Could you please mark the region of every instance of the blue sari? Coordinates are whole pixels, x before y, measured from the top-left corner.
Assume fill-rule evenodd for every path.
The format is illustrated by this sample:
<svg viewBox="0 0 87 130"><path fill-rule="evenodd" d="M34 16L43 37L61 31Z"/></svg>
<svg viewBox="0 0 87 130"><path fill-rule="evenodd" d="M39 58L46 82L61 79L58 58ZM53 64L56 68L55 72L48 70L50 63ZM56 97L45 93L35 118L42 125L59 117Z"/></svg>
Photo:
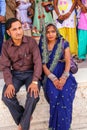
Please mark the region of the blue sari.
<svg viewBox="0 0 87 130"><path fill-rule="evenodd" d="M73 101L74 99L77 86L76 80L75 79L70 72L70 75L65 84L62 90L58 90L54 85L50 79L48 78L43 74L42 76L44 77L43 79L44 83L43 85L45 93L46 98L49 103L50 107L50 113L49 126L50 130L69 130L70 128L71 123L72 119L72 109ZM57 78L60 78L64 71L65 67L65 63L60 61L64 58L64 54L61 52L60 54L59 61L57 61L56 65L55 65L53 70L50 71L55 75L56 75ZM56 50L58 46L56 45L60 44L60 40L61 38L62 37L58 38L56 44L55 44L53 49L52 52L50 52L49 58L47 63L46 64L49 70L55 56ZM42 43L40 39L40 43L39 45L42 58L43 60L43 54L42 56L43 50ZM64 49L65 49L70 46L69 45L68 42L64 42ZM48 53L49 55L49 52Z"/></svg>

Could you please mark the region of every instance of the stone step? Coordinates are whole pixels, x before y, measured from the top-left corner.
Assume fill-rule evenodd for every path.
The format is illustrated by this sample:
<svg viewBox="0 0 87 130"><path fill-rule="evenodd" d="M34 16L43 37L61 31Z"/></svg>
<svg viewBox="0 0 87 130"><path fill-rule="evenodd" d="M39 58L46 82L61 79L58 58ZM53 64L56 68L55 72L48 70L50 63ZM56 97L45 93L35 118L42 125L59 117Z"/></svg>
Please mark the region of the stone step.
<svg viewBox="0 0 87 130"><path fill-rule="evenodd" d="M5 127L0 127L0 130L17 130L17 126L15 125L11 126ZM42 128L39 127L37 128L37 125L36 128L32 129L34 130L38 130L38 129L41 130L47 130L49 129L44 127ZM31 130L31 128L29 129Z"/></svg>
<svg viewBox="0 0 87 130"><path fill-rule="evenodd" d="M87 130L87 75L86 77L87 73L87 68L82 68L80 69L79 69L78 73L73 76L75 76L78 83L78 88L76 94L75 101L74 99L73 114L73 118L71 126L72 130ZM33 120L31 121L31 125L30 130L48 130L48 126L49 112L49 106L44 97L43 91L41 88L40 95L40 99L39 103L38 103L34 113L33 114ZM17 130L17 127L12 118L8 109L1 100L0 101L0 130ZM18 94L18 96L17 94L20 104L22 104L24 107L25 98L26 100L26 94L25 89L23 86L22 88ZM4 83L3 79L0 79L0 99L1 99L2 90Z"/></svg>

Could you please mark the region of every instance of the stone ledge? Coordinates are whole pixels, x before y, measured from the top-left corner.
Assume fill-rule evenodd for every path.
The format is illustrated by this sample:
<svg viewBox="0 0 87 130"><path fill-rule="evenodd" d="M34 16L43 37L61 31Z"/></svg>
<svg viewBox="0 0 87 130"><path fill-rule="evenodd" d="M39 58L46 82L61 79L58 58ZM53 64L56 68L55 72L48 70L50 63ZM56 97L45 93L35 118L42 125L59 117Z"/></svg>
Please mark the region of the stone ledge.
<svg viewBox="0 0 87 130"><path fill-rule="evenodd" d="M87 130L87 82L82 83L82 82L78 84L78 88L76 94L75 101L74 99L73 114L73 119L71 127L72 127L72 130ZM45 99L43 94L43 90L41 89L40 95L40 99L39 103L38 103L34 113L33 116L33 120L31 122L31 130L47 130L48 126L49 111L49 107ZM17 130L17 127L14 122L12 118L8 109L0 99L0 130ZM26 96L25 97L26 93L24 88L23 86L18 95L19 100L22 105L24 105L24 103ZM2 89L4 82L2 78L0 81L0 97L1 99Z"/></svg>

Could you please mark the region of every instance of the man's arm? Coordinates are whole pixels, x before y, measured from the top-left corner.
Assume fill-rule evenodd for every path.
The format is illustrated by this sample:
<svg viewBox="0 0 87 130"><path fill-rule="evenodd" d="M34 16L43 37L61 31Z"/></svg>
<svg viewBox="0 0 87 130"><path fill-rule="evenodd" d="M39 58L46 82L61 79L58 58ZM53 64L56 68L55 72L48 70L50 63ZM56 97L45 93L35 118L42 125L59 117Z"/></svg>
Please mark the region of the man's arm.
<svg viewBox="0 0 87 130"><path fill-rule="evenodd" d="M11 67L11 62L8 55L6 50L7 50L5 43L4 45L3 43L2 52L0 65L2 69L5 83L7 88L6 89L4 93L4 96L8 98L10 98L14 97L15 93L15 89L13 84L12 81Z"/></svg>
<svg viewBox="0 0 87 130"><path fill-rule="evenodd" d="M32 82L29 86L28 89L29 94L30 92L31 97L32 97L34 93L34 97L37 98L39 94L38 84L38 80L40 79L42 71L42 66L40 52L37 44L35 40L32 39L31 45L32 44L31 52L33 56L33 57L32 61L33 59L34 69Z"/></svg>
<svg viewBox="0 0 87 130"><path fill-rule="evenodd" d="M11 67L11 62L7 53L7 49L5 44L4 42L2 49L1 61L0 65L3 72L3 74L6 85L7 86L10 84L12 84L12 80Z"/></svg>
<svg viewBox="0 0 87 130"><path fill-rule="evenodd" d="M39 48L35 40L33 40L32 44L33 44L32 48L32 52L33 58L34 68L33 81L38 81L40 79L42 71L42 65L40 53Z"/></svg>

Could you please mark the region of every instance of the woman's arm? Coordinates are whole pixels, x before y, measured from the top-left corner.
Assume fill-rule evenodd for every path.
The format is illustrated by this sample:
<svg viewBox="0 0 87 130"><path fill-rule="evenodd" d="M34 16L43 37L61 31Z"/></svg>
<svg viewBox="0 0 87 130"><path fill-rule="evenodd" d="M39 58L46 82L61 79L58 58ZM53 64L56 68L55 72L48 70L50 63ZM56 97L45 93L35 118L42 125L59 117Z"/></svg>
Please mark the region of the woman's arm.
<svg viewBox="0 0 87 130"><path fill-rule="evenodd" d="M58 0L54 0L53 3L54 3L54 7L55 11L59 18L60 14L57 4L58 6Z"/></svg>
<svg viewBox="0 0 87 130"><path fill-rule="evenodd" d="M43 70L46 76L49 77L47 76L51 73L50 70L47 68L46 64L43 64Z"/></svg>
<svg viewBox="0 0 87 130"><path fill-rule="evenodd" d="M63 71L68 72L70 71L70 50L68 46L65 50L65 70Z"/></svg>
<svg viewBox="0 0 87 130"><path fill-rule="evenodd" d="M70 52L69 47L67 47L64 52L65 54L64 53L65 58L64 56L65 60L65 68L63 73L59 80L61 81L59 83L61 84L59 84L61 88L62 89L64 85L65 84L68 77L69 77L70 65Z"/></svg>
<svg viewBox="0 0 87 130"><path fill-rule="evenodd" d="M45 1L47 2L42 2L42 5L43 7L47 5L52 4L52 2L50 1Z"/></svg>
<svg viewBox="0 0 87 130"><path fill-rule="evenodd" d="M59 81L57 77L52 73L50 71L47 67L45 63L43 66L43 70L46 76L52 81L54 85L57 89L61 89L59 85Z"/></svg>
<svg viewBox="0 0 87 130"><path fill-rule="evenodd" d="M58 7L58 0L54 0L53 2L54 4L54 8L59 20L63 21L64 19L65 21L65 16L60 14Z"/></svg>
<svg viewBox="0 0 87 130"><path fill-rule="evenodd" d="M77 2L77 0L74 0L73 4L72 5L70 10L68 11L71 13L72 13L76 6Z"/></svg>
<svg viewBox="0 0 87 130"><path fill-rule="evenodd" d="M74 0L73 4L72 4L71 8L68 13L67 13L63 15L60 14L58 8L57 4L58 6L58 0L54 0L54 7L55 11L58 16L58 19L63 20L68 19L66 18L70 18L69 17L75 8L76 4L77 4L77 0Z"/></svg>
<svg viewBox="0 0 87 130"><path fill-rule="evenodd" d="M87 13L87 7L85 7L85 5L80 1L82 0L78 0L78 4L80 7L83 13Z"/></svg>
<svg viewBox="0 0 87 130"><path fill-rule="evenodd" d="M65 19L69 18L75 8L77 4L77 0L74 0L73 4L72 5L70 10L68 11L70 12L68 12L64 15Z"/></svg>

